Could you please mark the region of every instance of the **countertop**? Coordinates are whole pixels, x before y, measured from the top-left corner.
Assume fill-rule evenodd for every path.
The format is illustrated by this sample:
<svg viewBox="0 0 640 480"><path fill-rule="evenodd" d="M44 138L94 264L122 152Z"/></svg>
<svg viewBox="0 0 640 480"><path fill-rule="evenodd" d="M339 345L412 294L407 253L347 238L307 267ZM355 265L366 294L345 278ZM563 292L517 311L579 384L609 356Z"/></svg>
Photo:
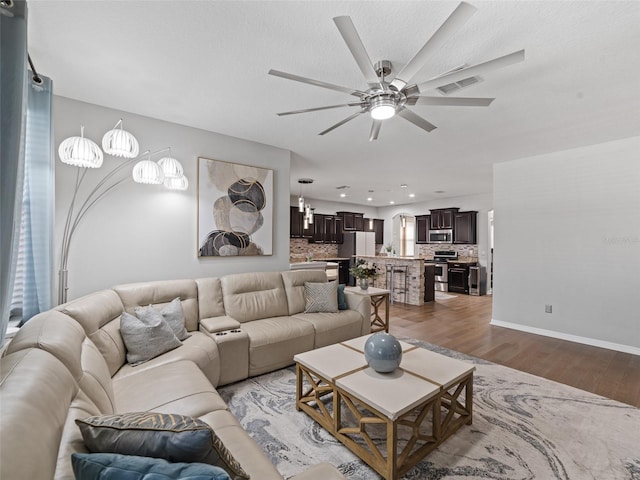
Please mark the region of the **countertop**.
<svg viewBox="0 0 640 480"><path fill-rule="evenodd" d="M333 257L317 257L313 256L312 261L326 262L330 261L334 262L347 261L351 259L349 258ZM296 263L308 263L304 257L300 258L296 257L297 258L290 258L290 262L291 264Z"/></svg>
<svg viewBox="0 0 640 480"><path fill-rule="evenodd" d="M392 260L413 261L425 261L421 258L411 257L393 256L379 255L375 256L371 255L354 255L354 257L361 258L369 258L382 261Z"/></svg>

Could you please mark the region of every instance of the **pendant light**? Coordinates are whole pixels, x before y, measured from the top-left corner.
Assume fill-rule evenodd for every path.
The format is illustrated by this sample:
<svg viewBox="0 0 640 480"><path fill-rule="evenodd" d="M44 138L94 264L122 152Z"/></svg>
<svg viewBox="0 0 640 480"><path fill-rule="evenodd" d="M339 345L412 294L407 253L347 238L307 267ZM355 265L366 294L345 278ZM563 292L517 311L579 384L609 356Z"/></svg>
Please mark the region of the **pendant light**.
<svg viewBox="0 0 640 480"><path fill-rule="evenodd" d="M183 168L180 162L176 159L170 156L168 157L164 157L159 160L158 163L162 170L165 178L180 178L183 174ZM170 147L169 149L169 154L171 155Z"/></svg>
<svg viewBox="0 0 640 480"><path fill-rule="evenodd" d="M188 179L183 175L176 178L165 178L164 183L165 187L171 190L177 190L182 191L188 189Z"/></svg>
<svg viewBox="0 0 640 480"><path fill-rule="evenodd" d="M147 184L153 184L155 185L162 184L164 180L164 175L161 167L150 159L151 157L150 151L147 150L143 155L147 155L147 159L139 162L135 165L132 173L133 179L136 183Z"/></svg>
<svg viewBox="0 0 640 480"><path fill-rule="evenodd" d="M127 158L134 158L138 156L139 150L139 144L135 137L130 133L122 128L123 121L121 118L116 124L113 129L105 133L102 140L102 149L106 154L118 157Z"/></svg>
<svg viewBox="0 0 640 480"><path fill-rule="evenodd" d="M81 136L70 137L61 142L58 152L61 162L74 166L85 168L101 168L103 161L103 153L97 144L91 140L84 137L84 126L81 126Z"/></svg>

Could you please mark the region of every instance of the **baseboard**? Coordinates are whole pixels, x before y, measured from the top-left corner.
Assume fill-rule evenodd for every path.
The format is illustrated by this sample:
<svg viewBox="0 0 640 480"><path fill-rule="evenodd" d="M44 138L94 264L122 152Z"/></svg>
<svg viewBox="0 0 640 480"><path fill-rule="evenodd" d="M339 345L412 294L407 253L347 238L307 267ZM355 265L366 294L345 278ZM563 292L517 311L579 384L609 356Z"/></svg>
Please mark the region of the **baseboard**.
<svg viewBox="0 0 640 480"><path fill-rule="evenodd" d="M640 356L640 348L584 337L528 326L492 319L490 323L491 325L513 329L535 334L588 345L627 353Z"/></svg>

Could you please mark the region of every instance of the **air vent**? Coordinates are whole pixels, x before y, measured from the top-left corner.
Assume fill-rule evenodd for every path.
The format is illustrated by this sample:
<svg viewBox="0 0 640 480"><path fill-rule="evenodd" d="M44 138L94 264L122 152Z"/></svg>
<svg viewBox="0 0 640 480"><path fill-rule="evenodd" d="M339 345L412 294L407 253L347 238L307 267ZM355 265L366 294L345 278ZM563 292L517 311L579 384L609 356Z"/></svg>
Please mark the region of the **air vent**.
<svg viewBox="0 0 640 480"><path fill-rule="evenodd" d="M446 95L450 93L477 83L483 80L479 77L473 76L468 78L460 80L460 81L444 85L436 88L441 92Z"/></svg>
<svg viewBox="0 0 640 480"><path fill-rule="evenodd" d="M342 185L344 186L339 186L335 188L338 190L348 189L351 188L351 187L347 185Z"/></svg>

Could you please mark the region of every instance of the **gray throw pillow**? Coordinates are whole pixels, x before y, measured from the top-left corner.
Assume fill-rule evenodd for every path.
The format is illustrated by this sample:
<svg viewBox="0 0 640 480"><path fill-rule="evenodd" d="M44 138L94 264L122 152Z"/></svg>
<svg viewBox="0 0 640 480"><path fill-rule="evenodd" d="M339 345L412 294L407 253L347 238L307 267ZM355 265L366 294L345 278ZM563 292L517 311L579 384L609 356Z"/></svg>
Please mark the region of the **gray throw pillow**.
<svg viewBox="0 0 640 480"><path fill-rule="evenodd" d="M318 283L305 282L304 286L305 290L305 303L306 301L305 313L334 313L338 311L337 290L337 282L333 281L334 282Z"/></svg>
<svg viewBox="0 0 640 480"><path fill-rule="evenodd" d="M179 296L161 309L159 311L163 318L167 322L178 339L182 341L190 337L188 332L185 327L185 320ZM152 311L156 311L156 308L152 305L142 307L136 307L134 311L136 316L141 319L147 315L153 315Z"/></svg>
<svg viewBox="0 0 640 480"><path fill-rule="evenodd" d="M163 458L171 462L190 462L205 463L221 467L235 480L250 479L248 475L210 426L200 419L178 414L166 414L151 412L131 412L129 413L98 416L74 420L80 429L86 448L93 453L114 453L147 457Z"/></svg>
<svg viewBox="0 0 640 480"><path fill-rule="evenodd" d="M120 330L124 343L127 349L127 362L133 365L137 365L145 362L159 355L182 345L182 342L176 337L171 328L159 312L155 311L146 314L143 318L139 318L126 312L121 314Z"/></svg>

